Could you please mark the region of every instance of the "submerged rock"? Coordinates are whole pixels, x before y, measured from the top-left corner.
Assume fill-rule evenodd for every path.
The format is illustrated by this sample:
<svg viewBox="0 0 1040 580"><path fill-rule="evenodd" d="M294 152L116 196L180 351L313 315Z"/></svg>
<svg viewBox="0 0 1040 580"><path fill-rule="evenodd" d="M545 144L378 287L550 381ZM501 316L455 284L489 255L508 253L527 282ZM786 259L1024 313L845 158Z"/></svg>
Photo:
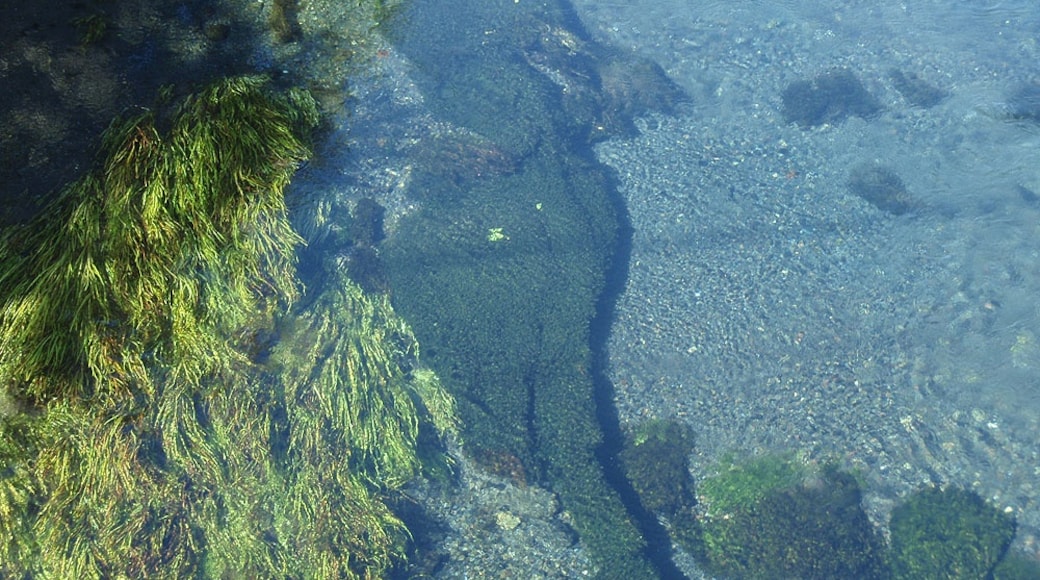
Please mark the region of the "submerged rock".
<svg viewBox="0 0 1040 580"><path fill-rule="evenodd" d="M915 73L904 73L897 69L893 69L888 73L895 89L912 105L923 108L929 108L936 105L948 96L948 92L932 85L920 78Z"/></svg>
<svg viewBox="0 0 1040 580"><path fill-rule="evenodd" d="M1040 82L1033 82L1018 87L1008 100L1008 108L1009 116L1013 119L1026 120L1036 122L1040 122Z"/></svg>
<svg viewBox="0 0 1040 580"><path fill-rule="evenodd" d="M900 177L892 170L882 166L868 165L860 165L852 170L848 182L848 187L851 193L869 202L876 207L886 212L896 215L906 214L913 206L904 184Z"/></svg>
<svg viewBox="0 0 1040 580"><path fill-rule="evenodd" d="M546 22L535 25L541 32L522 51L528 64L561 87L564 107L576 119L587 123L590 139L601 139L616 135L634 135L636 131L633 119L651 112L673 114L677 106L689 98L657 63L632 53L603 45L589 39L575 22Z"/></svg>
<svg viewBox="0 0 1040 580"><path fill-rule="evenodd" d="M881 106L851 71L843 69L821 74L810 81L797 81L790 84L782 93L783 113L786 123L794 122L804 128L839 122L851 116L870 118L881 112Z"/></svg>

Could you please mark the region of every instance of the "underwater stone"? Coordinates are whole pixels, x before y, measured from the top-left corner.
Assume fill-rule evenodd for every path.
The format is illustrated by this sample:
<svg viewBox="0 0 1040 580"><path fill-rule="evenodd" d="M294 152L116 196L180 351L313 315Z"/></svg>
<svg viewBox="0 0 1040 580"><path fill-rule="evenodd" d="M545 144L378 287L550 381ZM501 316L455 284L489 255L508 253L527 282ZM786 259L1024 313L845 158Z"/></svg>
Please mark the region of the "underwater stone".
<svg viewBox="0 0 1040 580"><path fill-rule="evenodd" d="M353 210L353 218L352 236L355 243L359 245L374 246L384 239L384 228L385 208L369 196L358 200Z"/></svg>
<svg viewBox="0 0 1040 580"><path fill-rule="evenodd" d="M1009 116L1014 119L1026 120L1036 122L1040 122L1040 83L1034 82L1032 83L1020 86L1008 100Z"/></svg>
<svg viewBox="0 0 1040 580"><path fill-rule="evenodd" d="M882 541L861 505L861 490L855 478L833 466L826 466L818 473L802 473L802 467L778 458L766 457L743 467L737 467L711 479L712 485L704 485L700 492L707 500L707 510L701 518L701 530L693 530L692 537L701 534L700 542L685 545L692 553L697 554L703 565L718 576L730 578L790 578L817 579L843 578L886 579ZM712 495L723 502L712 501Z"/></svg>
<svg viewBox="0 0 1040 580"><path fill-rule="evenodd" d="M892 576L897 579L922 578L990 578L994 569L1005 555L1015 534L1016 523L1013 518L990 505L973 491L954 488L929 488L914 493L904 503L893 510L890 523Z"/></svg>
<svg viewBox="0 0 1040 580"><path fill-rule="evenodd" d="M929 108L936 105L948 96L947 92L926 82L913 73L904 73L897 69L893 69L888 73L895 89L912 105L923 108Z"/></svg>
<svg viewBox="0 0 1040 580"><path fill-rule="evenodd" d="M908 212L912 206L911 200L904 184L900 177L893 171L885 167L869 165L862 165L852 169L847 186L851 193L869 202L876 207L886 212L896 215L901 215Z"/></svg>
<svg viewBox="0 0 1040 580"><path fill-rule="evenodd" d="M874 116L880 112L881 106L852 72L842 69L820 75L809 81L797 81L787 86L782 95L784 117L786 122L794 122L804 128L842 121L851 116L867 118Z"/></svg>

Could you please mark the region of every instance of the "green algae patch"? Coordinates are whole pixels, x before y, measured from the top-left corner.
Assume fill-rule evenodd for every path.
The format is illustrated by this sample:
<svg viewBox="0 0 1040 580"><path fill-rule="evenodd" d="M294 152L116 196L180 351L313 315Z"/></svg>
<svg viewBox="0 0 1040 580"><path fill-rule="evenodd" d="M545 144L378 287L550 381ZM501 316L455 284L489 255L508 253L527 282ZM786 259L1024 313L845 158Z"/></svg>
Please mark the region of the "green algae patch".
<svg viewBox="0 0 1040 580"><path fill-rule="evenodd" d="M301 307L295 253L302 240L289 224L283 191L298 165L309 156L308 138L318 121L315 103L304 90L274 91L262 77L223 79L189 97L171 111L144 111L111 124L95 169L69 187L32 223L3 232L0 255L0 575L7 577L379 577L403 557L407 531L385 500L421 467L419 433L424 424L442 436L455 429L454 403L434 379L417 371L415 338L383 297L367 295L347 278L332 276L328 288Z"/></svg>
<svg viewBox="0 0 1040 580"><path fill-rule="evenodd" d="M455 144L432 141L430 147L452 146L441 154L431 152L415 166L408 192L418 209L400 220L381 248L391 283L394 305L414 327L427 361L457 398L467 450L487 468L517 482L547 485L560 497L563 508L603 577L655 578L656 574L645 554L645 541L617 491L608 483L597 455L603 444L593 381L590 330L610 266L624 244L625 218L608 171L594 162L589 143L596 130L590 122L600 115L562 106L563 92L536 63L584 62L545 58L542 34L552 30L553 38L576 39L564 4L453 2L411 2L401 20L403 28L390 32L398 49L415 65L414 76L430 110L457 134L478 136L467 140L471 155L458 155ZM558 41L551 50L567 50ZM593 108L596 98L583 102Z"/></svg>
<svg viewBox="0 0 1040 580"><path fill-rule="evenodd" d="M717 467L718 474L704 480L698 487L698 493L710 514L723 515L741 507L759 501L775 490L789 488L799 483L808 473L806 468L798 464L795 457L784 455L766 455L741 463L728 459L723 459Z"/></svg>
<svg viewBox="0 0 1040 580"><path fill-rule="evenodd" d="M727 578L888 578L883 543L861 506L861 490L854 477L830 465L813 471L785 456L765 456L740 465L722 465L719 474L705 480L697 491L702 504L697 528L680 538L713 574Z"/></svg>
<svg viewBox="0 0 1040 580"><path fill-rule="evenodd" d="M922 578L988 578L1005 555L1016 530L1015 520L988 504L974 492L955 488L929 488L916 492L893 510L890 523L891 539L891 558L893 577L897 579Z"/></svg>

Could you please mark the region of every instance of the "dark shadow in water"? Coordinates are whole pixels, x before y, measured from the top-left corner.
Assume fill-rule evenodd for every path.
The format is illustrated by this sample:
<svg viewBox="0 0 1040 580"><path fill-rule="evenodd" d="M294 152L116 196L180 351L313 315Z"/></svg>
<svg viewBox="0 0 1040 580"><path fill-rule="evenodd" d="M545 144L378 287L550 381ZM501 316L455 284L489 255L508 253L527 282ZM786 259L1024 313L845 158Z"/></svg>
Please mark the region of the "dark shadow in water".
<svg viewBox="0 0 1040 580"><path fill-rule="evenodd" d="M624 438L614 400L615 390L609 375L609 337L615 319L617 303L626 286L631 254L632 227L624 200L618 189L615 176L611 173L609 187L610 197L621 223L611 265L607 271L604 289L597 301L595 315L590 324L590 346L592 353L591 375L594 387L595 413L603 435L603 443L596 453L607 481L619 494L624 505L646 541L648 558L663 580L687 578L674 563L671 538L654 514L645 508L631 483L628 479L618 458L623 446Z"/></svg>
<svg viewBox="0 0 1040 580"><path fill-rule="evenodd" d="M36 213L64 184L77 178L93 164L100 135L115 116L137 114L137 107L154 105L161 86L172 86L173 96L181 96L215 79L239 74L281 71L265 44L265 29L248 14L201 0L127 0L120 2L64 2L4 3L0 8L0 51L5 61L0 84L0 224L21 223Z"/></svg>

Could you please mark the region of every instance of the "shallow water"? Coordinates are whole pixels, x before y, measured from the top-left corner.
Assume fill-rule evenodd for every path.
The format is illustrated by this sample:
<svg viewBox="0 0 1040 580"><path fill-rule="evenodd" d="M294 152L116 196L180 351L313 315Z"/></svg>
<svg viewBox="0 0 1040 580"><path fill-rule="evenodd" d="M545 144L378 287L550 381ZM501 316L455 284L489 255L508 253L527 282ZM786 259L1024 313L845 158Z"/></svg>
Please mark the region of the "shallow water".
<svg viewBox="0 0 1040 580"><path fill-rule="evenodd" d="M611 343L611 363L622 421L638 422L649 417L681 417L699 430L693 471L700 476L726 450L808 449L814 458L839 457L869 473L868 505L879 522L899 496L926 483L969 487L1020 519L1019 546L1035 554L1040 523L1040 486L1036 485L1040 418L1040 283L1039 124L1014 117L1016 92L1037 80L1039 10L1034 3L777 3L603 2L575 1L593 36L631 47L661 64L694 100L679 117L646 119L641 137L601 144L598 158L617 169L635 228L631 274ZM883 110L869 119L854 117L806 129L784 121L782 93L789 84L838 69L852 70ZM902 216L883 212L848 190L849 173L863 166L884 168L901 178L914 209ZM930 109L914 106L893 84L892 69L915 75L948 95Z"/></svg>
<svg viewBox="0 0 1040 580"><path fill-rule="evenodd" d="M635 51L659 64L692 98L675 116L645 116L636 137L616 138L596 146L599 161L614 168L634 228L629 273L608 346L618 414L625 427L653 418L678 418L696 429L693 475L703 478L722 455L794 450L815 463L835 459L864 475L866 508L880 525L901 496L929 484L968 487L1019 519L1017 547L1040 557L1039 433L1040 429L1040 204L1039 123L1014 116L1017 92L1037 81L1039 10L1033 3L891 2L689 2L685 0L610 2L574 0L591 36ZM312 186L333 197L375 196L388 207L388 233L392 238L398 221L422 211L422 202L408 193L414 163L430 143L488 155L482 141L429 112L407 57L391 50L383 56L384 77L357 80L352 116L341 121L351 148L327 153L322 171L311 171ZM792 84L838 70L850 70L881 108L877 115L836 119L807 129L786 120L783 93ZM904 185L909 211L895 216L850 189L850 177L866 168L891 173ZM934 105L918 106L897 85L892 70L921 80L946 95ZM508 172L506 167L476 163L469 170Z"/></svg>
<svg viewBox="0 0 1040 580"><path fill-rule="evenodd" d="M1040 431L1040 226L1039 123L1015 116L1017 91L1036 82L1040 9L1030 2L975 4L960 2L719 2L696 5L684 0L609 2L574 0L591 36L651 58L692 97L674 116L644 116L638 136L610 139L595 148L600 162L615 168L633 228L628 279L609 342L609 374L624 427L655 418L681 419L698 433L691 469L701 478L723 454L788 450L819 464L834 459L863 475L867 513L881 526L900 497L929 484L966 486L1019 519L1016 547L1040 557L1040 453L1036 433ZM482 136L460 131L429 105L408 56L391 49L382 56L381 77L355 79L352 116L339 121L350 150L332 148L297 187L311 187L342 204L370 194L388 207L388 234L392 239L399 220L423 211L414 191L413 167L445 161L462 165L454 152L486 156L449 177L469 187L489 173L510 174L514 167L494 163ZM786 120L783 93L792 84L839 70L852 72L881 109L876 115L841 117L808 129ZM883 210L850 187L851 176L875 168L904 185L908 211L898 215ZM939 102L919 107L892 76L894 70L942 91ZM475 226L459 220L482 238L497 221Z"/></svg>

